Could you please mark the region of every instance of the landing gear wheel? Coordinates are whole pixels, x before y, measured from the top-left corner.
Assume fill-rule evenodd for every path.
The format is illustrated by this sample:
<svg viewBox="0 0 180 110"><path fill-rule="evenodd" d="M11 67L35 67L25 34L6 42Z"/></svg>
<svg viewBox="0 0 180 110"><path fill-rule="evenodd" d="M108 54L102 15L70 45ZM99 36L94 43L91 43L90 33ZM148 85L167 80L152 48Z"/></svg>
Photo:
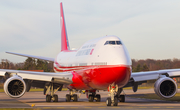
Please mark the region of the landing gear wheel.
<svg viewBox="0 0 180 110"><path fill-rule="evenodd" d="M118 101L117 97L114 97L114 101L113 106L117 106L118 105Z"/></svg>
<svg viewBox="0 0 180 110"><path fill-rule="evenodd" d="M96 96L96 99L97 97L96 102L100 102L101 101L101 97L98 93Z"/></svg>
<svg viewBox="0 0 180 110"><path fill-rule="evenodd" d="M118 98L120 102L125 102L125 95L120 95L120 97Z"/></svg>
<svg viewBox="0 0 180 110"><path fill-rule="evenodd" d="M54 100L52 101L54 102L58 102L58 95L53 95Z"/></svg>
<svg viewBox="0 0 180 110"><path fill-rule="evenodd" d="M107 106L111 106L111 98L107 98L106 102Z"/></svg>
<svg viewBox="0 0 180 110"><path fill-rule="evenodd" d="M74 98L73 101L76 102L78 101L77 94L74 94L73 97Z"/></svg>
<svg viewBox="0 0 180 110"><path fill-rule="evenodd" d="M66 102L70 102L71 98L70 94L66 94Z"/></svg>
<svg viewBox="0 0 180 110"><path fill-rule="evenodd" d="M51 96L50 95L46 95L46 102L51 102Z"/></svg>
<svg viewBox="0 0 180 110"><path fill-rule="evenodd" d="M93 102L94 99L93 95L89 95L88 100L89 98L89 102Z"/></svg>

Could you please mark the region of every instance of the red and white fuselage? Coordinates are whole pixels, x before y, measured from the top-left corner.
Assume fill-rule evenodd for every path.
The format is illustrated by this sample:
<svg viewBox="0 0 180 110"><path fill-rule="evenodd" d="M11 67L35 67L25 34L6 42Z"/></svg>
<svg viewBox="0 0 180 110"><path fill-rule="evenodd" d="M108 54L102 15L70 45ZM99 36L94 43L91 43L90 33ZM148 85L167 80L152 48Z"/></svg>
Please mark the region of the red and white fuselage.
<svg viewBox="0 0 180 110"><path fill-rule="evenodd" d="M92 90L90 89L106 90L110 84L116 84L120 87L122 87L126 85L130 78L131 74L131 60L130 58L127 50L121 39L119 37L111 35L107 35L109 36L106 36L94 39L87 42L77 50L76 51L66 50L60 52L57 57L54 63L54 69L56 72L60 72L71 71L73 75L73 79L72 77L73 82L70 86L70 87L75 89Z"/></svg>

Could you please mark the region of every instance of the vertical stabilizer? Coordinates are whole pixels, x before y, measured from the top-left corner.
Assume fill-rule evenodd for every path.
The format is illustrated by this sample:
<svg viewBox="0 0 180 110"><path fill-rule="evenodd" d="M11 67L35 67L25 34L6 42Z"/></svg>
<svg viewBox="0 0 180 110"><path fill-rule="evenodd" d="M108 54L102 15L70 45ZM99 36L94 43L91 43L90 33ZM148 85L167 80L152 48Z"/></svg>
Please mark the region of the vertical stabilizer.
<svg viewBox="0 0 180 110"><path fill-rule="evenodd" d="M69 43L67 35L65 22L63 10L62 1L60 4L60 21L61 25L60 23L61 27L61 51L68 50L69 50Z"/></svg>

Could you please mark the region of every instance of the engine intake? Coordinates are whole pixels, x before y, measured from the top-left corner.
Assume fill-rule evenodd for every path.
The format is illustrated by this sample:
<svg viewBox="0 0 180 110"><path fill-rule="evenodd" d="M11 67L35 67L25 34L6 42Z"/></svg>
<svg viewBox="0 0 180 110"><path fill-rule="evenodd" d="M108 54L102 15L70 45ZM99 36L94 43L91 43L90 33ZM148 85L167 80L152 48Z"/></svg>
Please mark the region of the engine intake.
<svg viewBox="0 0 180 110"><path fill-rule="evenodd" d="M23 79L20 77L16 75L14 76L9 78L5 81L4 86L4 90L7 95L13 98L18 98L24 95L24 94L26 90L26 85Z"/></svg>
<svg viewBox="0 0 180 110"><path fill-rule="evenodd" d="M170 98L174 96L176 94L177 90L177 86L176 82L172 79L168 77L164 77L159 79L155 82L154 89L155 93L159 96L163 98Z"/></svg>

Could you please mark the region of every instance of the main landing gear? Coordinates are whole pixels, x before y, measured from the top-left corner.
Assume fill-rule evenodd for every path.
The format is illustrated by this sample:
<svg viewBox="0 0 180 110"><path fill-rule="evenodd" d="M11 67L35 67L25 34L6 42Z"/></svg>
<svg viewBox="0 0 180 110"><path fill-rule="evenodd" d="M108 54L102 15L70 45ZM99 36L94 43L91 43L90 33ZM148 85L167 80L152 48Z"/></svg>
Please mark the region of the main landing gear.
<svg viewBox="0 0 180 110"><path fill-rule="evenodd" d="M78 101L78 97L77 94L73 94L75 93L74 90L70 90L70 93L68 94L66 94L66 102L70 102L72 99L73 102L77 102Z"/></svg>
<svg viewBox="0 0 180 110"><path fill-rule="evenodd" d="M100 102L101 101L101 97L100 94L96 94L96 90L92 90L88 92L92 93L90 94L89 94L88 98L89 102L93 102L95 99L96 102Z"/></svg>
<svg viewBox="0 0 180 110"><path fill-rule="evenodd" d="M51 100L54 102L58 102L58 95L54 94L56 92L60 89L61 90L63 85L56 85L52 83L49 83L48 85L47 83L44 89L44 93L46 96L46 102L51 102ZM51 92L50 93L50 94L47 93Z"/></svg>
<svg viewBox="0 0 180 110"><path fill-rule="evenodd" d="M118 100L121 102L125 102L125 96L124 95L120 95L121 91L122 93L122 88L118 88L117 84L116 86L112 85L111 84L108 88L109 93L110 91L109 96L111 96L107 98L106 102L107 106L111 106L112 103L114 105L112 106L117 106L118 104Z"/></svg>

